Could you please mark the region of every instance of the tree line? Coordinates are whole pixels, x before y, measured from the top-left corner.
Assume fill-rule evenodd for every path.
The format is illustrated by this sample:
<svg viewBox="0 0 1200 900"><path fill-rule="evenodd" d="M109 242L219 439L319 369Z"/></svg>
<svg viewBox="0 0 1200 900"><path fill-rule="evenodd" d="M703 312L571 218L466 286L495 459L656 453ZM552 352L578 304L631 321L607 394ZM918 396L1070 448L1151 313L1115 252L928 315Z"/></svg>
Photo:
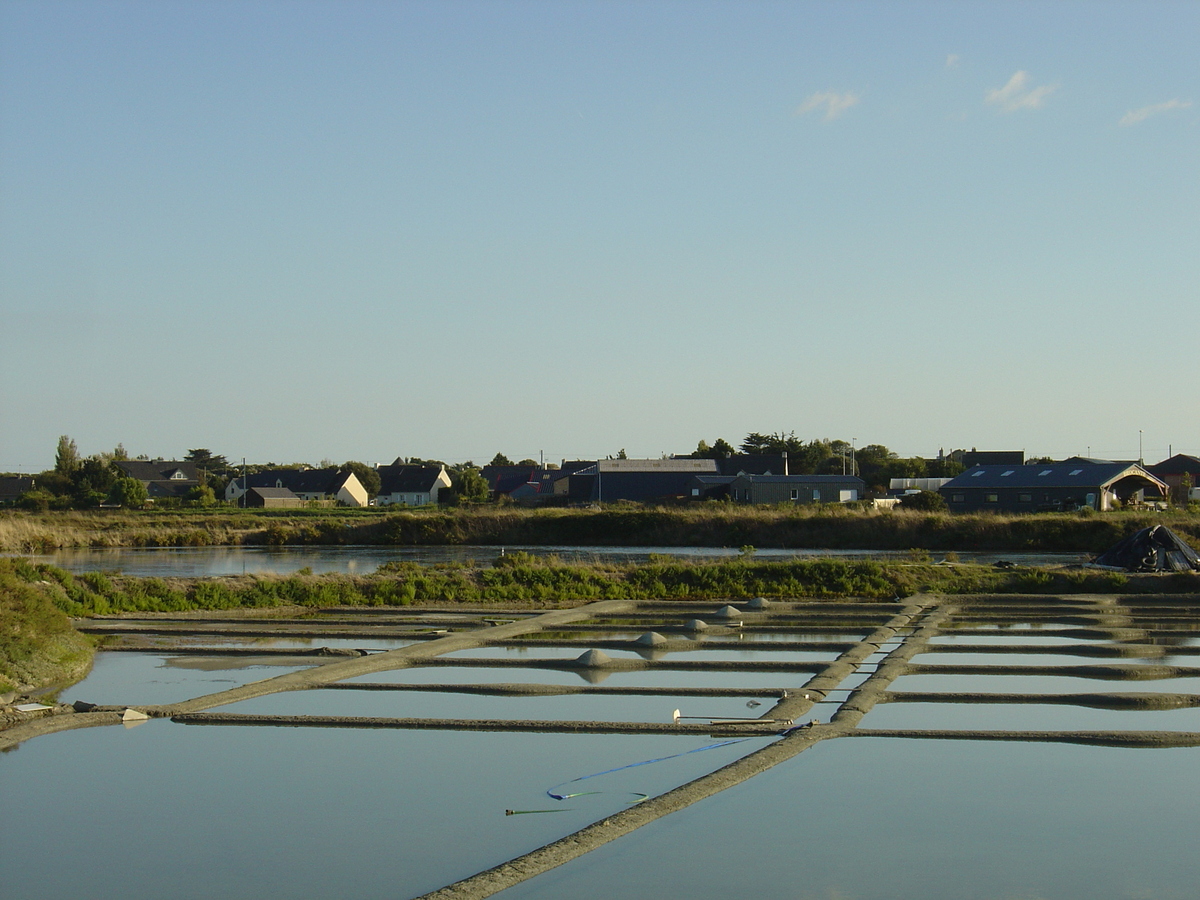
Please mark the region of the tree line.
<svg viewBox="0 0 1200 900"><path fill-rule="evenodd" d="M689 455L693 458L724 459L736 454L781 456L787 453L789 474L853 474L861 477L870 490L886 490L892 478L949 478L964 471L962 464L948 457L930 460L919 457L903 458L882 444L868 444L857 448L849 441L824 439L802 440L793 432L765 434L754 432L748 434L736 449L721 437L710 445L704 440L699 441L697 448Z"/></svg>
<svg viewBox="0 0 1200 900"><path fill-rule="evenodd" d="M862 478L870 490L885 491L891 478L952 477L963 470L962 465L948 457L930 461L919 457L903 458L882 444L868 444L857 448L845 440L818 439L802 440L793 432L748 433L736 448L722 437L710 443L701 438L693 452L677 455L694 458L726 459L740 454L781 456L786 452L790 474L855 474ZM110 451L81 456L76 441L64 434L57 442L54 467L35 476L35 488L22 495L17 504L30 509L96 508L101 506L142 507L148 500L144 483L125 475L115 463L131 459L121 443ZM178 498L156 498L156 506L208 507L216 504L231 480L245 474L280 468L310 468L306 463L236 465L208 448L189 449L183 459L196 465L200 483ZM401 460L408 465L444 466L451 480L451 487L442 493L447 503L454 504L486 502L491 492L476 462L448 463L441 460L412 457ZM353 472L370 497L378 495L382 481L376 468L358 460L347 460L339 465L325 458L317 467ZM527 457L515 462L499 451L487 465L540 467L538 461ZM615 458L627 458L623 448ZM132 459L150 460L145 454Z"/></svg>

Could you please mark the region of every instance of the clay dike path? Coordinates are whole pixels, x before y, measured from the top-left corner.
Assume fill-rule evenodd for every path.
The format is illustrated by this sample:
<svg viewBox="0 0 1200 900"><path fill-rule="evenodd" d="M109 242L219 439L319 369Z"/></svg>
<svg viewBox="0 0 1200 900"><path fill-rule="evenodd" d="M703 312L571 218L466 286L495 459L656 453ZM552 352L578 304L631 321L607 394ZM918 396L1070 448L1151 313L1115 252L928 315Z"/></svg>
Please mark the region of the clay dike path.
<svg viewBox="0 0 1200 900"><path fill-rule="evenodd" d="M181 702L156 706L64 706L0 732L0 749L51 731L116 724L141 715L197 726L383 728L604 733L671 733L722 737L775 736L775 740L755 752L671 791L636 804L525 855L424 896L432 898L483 898L537 875L788 760L821 741L858 736L966 740L1048 741L1132 747L1200 746L1200 733L1165 731L998 731L876 730L860 728L861 719L879 702L1051 704L1122 710L1200 706L1198 694L1106 689L1112 686L1200 676L1200 667L1164 663L1200 653L1190 639L1200 632L1200 597L1179 595L946 597L918 595L901 602L770 602L760 599L737 605L606 601L538 614L525 610L336 610L301 619L222 619L206 616L95 619L79 623L82 630L115 636L110 650L211 656L228 654L294 656L309 668ZM448 691L488 695L605 694L693 696L763 696L763 689L619 687L509 683L407 685L347 680L393 669L446 666L573 669L590 683L614 671L778 672L785 685L760 715L734 719L627 722L246 715L212 710L268 694L316 689ZM1092 680L1101 688L1084 694L920 692L891 691L894 680L905 674L1067 676ZM319 637L404 638L414 642L394 650L268 650L197 643L197 639L290 635ZM701 646L749 651L826 651L829 660L759 661L742 652L738 661L671 660L672 652ZM937 653L1037 656L1041 652L1078 658L1078 665L938 665ZM519 660L445 655L482 647L531 647ZM807 718L815 703L841 700L828 723ZM581 651L565 658L537 656L535 648L572 648ZM609 657L605 649L638 650L639 657ZM1051 644L1022 641L1029 634L1059 640Z"/></svg>

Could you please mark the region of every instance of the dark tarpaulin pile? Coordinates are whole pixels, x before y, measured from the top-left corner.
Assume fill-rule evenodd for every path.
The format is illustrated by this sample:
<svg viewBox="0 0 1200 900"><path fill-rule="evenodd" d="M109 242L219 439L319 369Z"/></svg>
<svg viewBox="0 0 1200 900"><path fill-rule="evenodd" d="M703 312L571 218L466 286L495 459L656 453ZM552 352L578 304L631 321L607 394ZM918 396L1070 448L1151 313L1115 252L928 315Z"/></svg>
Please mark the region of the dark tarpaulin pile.
<svg viewBox="0 0 1200 900"><path fill-rule="evenodd" d="M1190 571L1200 571L1200 555L1166 526L1156 525L1139 531L1117 543L1092 561L1094 565L1117 568L1133 572Z"/></svg>

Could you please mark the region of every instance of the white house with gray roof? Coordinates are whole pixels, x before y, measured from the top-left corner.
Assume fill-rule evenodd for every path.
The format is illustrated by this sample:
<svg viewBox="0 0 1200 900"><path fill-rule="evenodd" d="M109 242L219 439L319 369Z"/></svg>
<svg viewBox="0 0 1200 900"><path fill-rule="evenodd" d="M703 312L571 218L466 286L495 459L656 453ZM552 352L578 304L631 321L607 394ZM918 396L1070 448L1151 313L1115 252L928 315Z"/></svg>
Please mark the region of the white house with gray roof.
<svg viewBox="0 0 1200 900"><path fill-rule="evenodd" d="M410 506L423 506L437 503L440 490L451 487L451 479L443 466L405 465L398 459L393 465L377 467L381 480L381 486L375 501L377 506L397 505Z"/></svg>

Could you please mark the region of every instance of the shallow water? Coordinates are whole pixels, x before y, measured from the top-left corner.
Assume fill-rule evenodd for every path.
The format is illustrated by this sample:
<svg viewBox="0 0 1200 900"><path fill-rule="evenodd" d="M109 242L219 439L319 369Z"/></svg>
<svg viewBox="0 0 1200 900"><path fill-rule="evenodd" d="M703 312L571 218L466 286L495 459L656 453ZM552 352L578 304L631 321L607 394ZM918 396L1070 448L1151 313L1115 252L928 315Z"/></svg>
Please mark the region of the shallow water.
<svg viewBox="0 0 1200 900"><path fill-rule="evenodd" d="M79 700L99 705L119 705L140 706L173 703L311 667L295 664L295 658L289 658L286 665L273 665L269 658L257 657L250 661L238 656L207 657L214 668L208 670L176 667L171 657L158 654L101 652L96 654L92 670L86 679L59 692L60 701L69 703ZM194 657L180 657L185 661L194 661Z"/></svg>
<svg viewBox="0 0 1200 900"><path fill-rule="evenodd" d="M701 748L712 741L668 736L487 734L329 729L200 727L154 721L133 729L98 728L48 735L0 760L0 846L4 846L3 896L44 900L115 897L131 900L247 898L412 897L536 847L624 807L636 792L658 794L763 745L759 738L591 780L587 789L605 792L560 804L544 795L555 784L625 764ZM505 809L562 809L548 814L505 816Z"/></svg>
<svg viewBox="0 0 1200 900"><path fill-rule="evenodd" d="M692 650L675 651L649 647L634 649L603 648L602 652L615 659L645 659L649 656L655 659L724 662L832 662L837 656L837 652L814 650L739 650L736 644L722 647L705 647ZM475 648L444 654L443 658L506 659L576 659L586 651L580 647L539 647L523 646L513 647L496 646Z"/></svg>
<svg viewBox="0 0 1200 900"><path fill-rule="evenodd" d="M1145 659L1138 657L1097 657L1064 653L1060 654L1044 653L998 653L942 652L915 654L911 662L916 665L943 666L988 666L1001 670L1005 667L1059 667L1121 665L1154 664L1161 663L1161 656Z"/></svg>
<svg viewBox="0 0 1200 900"><path fill-rule="evenodd" d="M613 897L755 898L759 900L896 900L1011 900L1015 898L1054 898L1058 900L1129 900L1193 898L1200 872L1194 845L1200 834L1200 750L1132 750L1052 745L852 738L828 741L736 787L638 830L634 839L617 841L495 896L504 900L606 900Z"/></svg>
<svg viewBox="0 0 1200 900"><path fill-rule="evenodd" d="M1042 694L1050 693L1200 693L1200 679L1192 677L1129 681L1119 681L1058 675L1036 676L1004 675L958 675L925 674L899 676L888 688L893 691L922 692Z"/></svg>
<svg viewBox="0 0 1200 900"><path fill-rule="evenodd" d="M1017 635L989 632L985 634L937 634L928 641L932 645L1067 645L1075 645L1095 643L1095 639L1057 636L1046 636L1026 634Z"/></svg>
<svg viewBox="0 0 1200 900"><path fill-rule="evenodd" d="M762 716L778 699L767 691L755 698L756 707L747 706L752 698L740 697L648 696L627 695L494 696L438 692L310 690L260 697L221 707L219 711L240 714L346 716L572 721L671 723L673 710L679 709L682 715L719 718ZM813 711L810 715L827 720L837 706L829 703L828 708Z"/></svg>
<svg viewBox="0 0 1200 900"><path fill-rule="evenodd" d="M289 575L307 567L315 573L369 574L385 563L394 562L490 564L503 553L524 552L537 556L556 556L565 561L602 562L646 562L652 554L691 559L728 559L740 556L740 548L702 547L658 547L544 546L540 547L458 546L400 547L374 546L345 546L337 547L237 547L77 549L27 557L37 562L48 562L72 572L119 571L127 575L169 577L203 577L249 573ZM757 548L756 557L788 559L795 558L902 559L910 555L905 551L840 550ZM1086 555L1046 553L1029 554L959 553L961 560L990 563L1002 558L1024 565L1063 565L1087 562Z"/></svg>
<svg viewBox="0 0 1200 900"><path fill-rule="evenodd" d="M578 686L592 684L621 688L635 686L670 688L681 687L796 689L803 686L812 676L806 673L758 672L711 673L687 671L656 671L612 672L601 670L571 670L471 667L412 667L350 678L346 683L465 684L523 683Z"/></svg>
<svg viewBox="0 0 1200 900"><path fill-rule="evenodd" d="M41 859L49 847L66 847L50 866L5 866L0 896L49 898L90 896L214 898L411 897L467 876L618 811L639 794L654 795L712 770L773 740L768 737L710 748L710 739L676 736L581 735L180 725L157 720L131 729L97 728L42 737L0 758L0 843L7 859ZM980 900L1192 897L1199 872L1193 848L1200 831L1200 751L952 741L858 739L830 740L746 782L500 895L507 898L687 897L691 900L912 897ZM305 690L262 697L221 708L225 713L668 722L674 709L689 717L737 717L763 715L782 689L802 690L808 673L571 671L438 665L375 673L350 680L420 685L509 683L761 689L756 708L744 697L566 695L546 697L497 697L434 691ZM91 677L62 695L95 703L140 705L177 701L296 670L295 656L267 666L268 657L101 653ZM861 722L867 729L1154 730L1200 731L1200 710L1114 711L1057 705L890 703L877 705ZM1200 692L1200 678L1111 681L1052 675L903 675L890 690L1001 693ZM919 663L1090 665L1137 663L1050 653L967 653L957 650L916 656ZM833 659L823 651L744 651L732 643L667 654L666 659L792 660ZM460 656L499 659L576 658L584 647L476 648ZM232 646L368 646L368 639L214 640ZM547 788L609 769L621 770L582 782L588 795L562 805L546 796ZM893 639L877 651L832 696L841 701L900 642ZM997 634L1000 642L1038 644L1035 630ZM837 704L821 703L804 717L828 721ZM700 751L646 766L622 767L691 750ZM637 650L604 651L615 657L641 657Z"/></svg>
<svg viewBox="0 0 1200 900"><path fill-rule="evenodd" d="M1162 731L1200 732L1200 708L1160 710L1113 710L1058 704L1006 704L884 703L876 706L863 717L859 727L870 729L891 729L1005 731Z"/></svg>

